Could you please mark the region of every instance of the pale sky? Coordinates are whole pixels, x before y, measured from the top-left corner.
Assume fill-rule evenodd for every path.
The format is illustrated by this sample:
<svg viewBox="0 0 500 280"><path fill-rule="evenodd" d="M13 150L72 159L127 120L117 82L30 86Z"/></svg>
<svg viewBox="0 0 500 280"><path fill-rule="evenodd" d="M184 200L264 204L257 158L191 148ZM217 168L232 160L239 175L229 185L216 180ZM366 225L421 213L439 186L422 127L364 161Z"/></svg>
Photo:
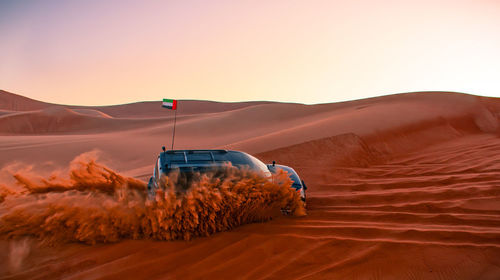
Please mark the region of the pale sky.
<svg viewBox="0 0 500 280"><path fill-rule="evenodd" d="M117 104L166 98L228 101L267 100L310 104L342 101L404 92L423 91L455 91L500 98L500 0L400 0L296 1L292 0L164 1L132 1L66 0L56 1L0 0L0 88L32 98L53 103L88 105Z"/></svg>

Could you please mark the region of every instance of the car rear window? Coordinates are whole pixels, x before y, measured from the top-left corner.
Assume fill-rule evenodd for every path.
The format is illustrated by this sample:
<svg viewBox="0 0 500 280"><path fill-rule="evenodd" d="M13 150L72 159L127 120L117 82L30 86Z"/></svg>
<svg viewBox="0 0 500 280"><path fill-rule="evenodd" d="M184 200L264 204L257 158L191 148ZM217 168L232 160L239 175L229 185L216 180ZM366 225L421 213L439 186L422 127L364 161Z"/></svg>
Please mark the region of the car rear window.
<svg viewBox="0 0 500 280"><path fill-rule="evenodd" d="M188 153L186 154L188 162L197 161L197 162L201 161L205 161L212 162L212 157L210 153Z"/></svg>
<svg viewBox="0 0 500 280"><path fill-rule="evenodd" d="M180 163L180 162L184 163L185 161L184 153L173 153L168 155L168 160L171 162Z"/></svg>
<svg viewBox="0 0 500 280"><path fill-rule="evenodd" d="M168 164L168 168L189 167L189 166L198 167L213 165L220 166L224 164L229 163L236 167L243 167L245 166L255 171L261 171L259 172L269 173L267 166L255 158L242 152L232 151L221 151L215 150L213 151L193 151L171 152L162 154L165 158L164 162Z"/></svg>

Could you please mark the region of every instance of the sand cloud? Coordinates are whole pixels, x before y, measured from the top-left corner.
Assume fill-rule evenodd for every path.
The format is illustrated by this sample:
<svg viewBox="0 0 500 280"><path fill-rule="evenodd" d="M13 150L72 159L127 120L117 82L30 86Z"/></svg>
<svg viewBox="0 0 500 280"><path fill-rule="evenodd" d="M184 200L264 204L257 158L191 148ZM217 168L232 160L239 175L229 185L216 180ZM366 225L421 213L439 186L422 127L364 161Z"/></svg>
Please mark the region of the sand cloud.
<svg viewBox="0 0 500 280"><path fill-rule="evenodd" d="M280 209L290 209L294 215L303 215L304 209L297 192L290 188L290 180L283 173L273 182L247 171L236 171L230 168L218 173L201 175L188 186L180 189L176 178L165 177L162 183L162 187L153 198L148 199L145 182L122 175L97 162L96 153L86 153L77 157L71 162L68 176L58 176L40 177L35 174L10 171L17 184L23 190L16 192L2 192L3 201L0 205L0 234L16 239L31 235L48 243L75 241L90 244L100 242L114 242L124 239L187 240L199 236L207 236L220 231L228 230L243 224L268 220L280 214Z"/></svg>

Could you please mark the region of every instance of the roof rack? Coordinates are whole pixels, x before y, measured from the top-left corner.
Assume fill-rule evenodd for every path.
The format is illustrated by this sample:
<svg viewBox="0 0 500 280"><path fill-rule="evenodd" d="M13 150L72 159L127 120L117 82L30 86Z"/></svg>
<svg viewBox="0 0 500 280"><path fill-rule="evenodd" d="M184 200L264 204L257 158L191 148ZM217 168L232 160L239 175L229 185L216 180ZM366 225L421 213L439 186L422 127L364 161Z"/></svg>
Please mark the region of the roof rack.
<svg viewBox="0 0 500 280"><path fill-rule="evenodd" d="M205 152L215 152L226 153L229 151L222 149L201 149L197 150L169 150L165 152L169 154L178 153L188 153Z"/></svg>

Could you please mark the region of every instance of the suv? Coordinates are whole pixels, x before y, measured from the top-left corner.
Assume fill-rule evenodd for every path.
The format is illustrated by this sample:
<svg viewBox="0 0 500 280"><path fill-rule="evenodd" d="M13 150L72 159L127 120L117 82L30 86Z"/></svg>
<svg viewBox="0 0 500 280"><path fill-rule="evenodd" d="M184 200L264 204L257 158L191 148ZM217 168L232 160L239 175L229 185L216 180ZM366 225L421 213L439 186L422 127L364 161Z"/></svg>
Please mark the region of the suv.
<svg viewBox="0 0 500 280"><path fill-rule="evenodd" d="M301 197L305 202L305 195L301 184L299 188L294 178L298 178L298 176L292 168L280 165L267 165L256 158L244 152L227 150L172 150L166 151L163 146L163 152L159 154L153 171L153 175L149 180L147 188L150 196L154 196L157 190L160 186L160 179L162 175L168 176L172 172L179 172L180 187L188 187L196 174L204 173L213 171L218 167L224 167L230 164L235 167L242 169L248 169L262 175L264 177L271 178L273 173L276 173L276 167L282 168L290 174L291 178L295 183L291 186L299 191L302 187ZM299 178L299 184L302 183Z"/></svg>
<svg viewBox="0 0 500 280"><path fill-rule="evenodd" d="M160 185L160 179L162 175L168 176L172 172L179 172L179 177L180 187L186 188L197 174L200 174L214 171L219 167L224 167L230 164L235 167L242 169L245 168L255 172L267 178L272 176L266 165L254 157L243 152L226 150L172 150L166 151L163 146L163 152L158 156L152 176L148 183L148 192L153 195Z"/></svg>

